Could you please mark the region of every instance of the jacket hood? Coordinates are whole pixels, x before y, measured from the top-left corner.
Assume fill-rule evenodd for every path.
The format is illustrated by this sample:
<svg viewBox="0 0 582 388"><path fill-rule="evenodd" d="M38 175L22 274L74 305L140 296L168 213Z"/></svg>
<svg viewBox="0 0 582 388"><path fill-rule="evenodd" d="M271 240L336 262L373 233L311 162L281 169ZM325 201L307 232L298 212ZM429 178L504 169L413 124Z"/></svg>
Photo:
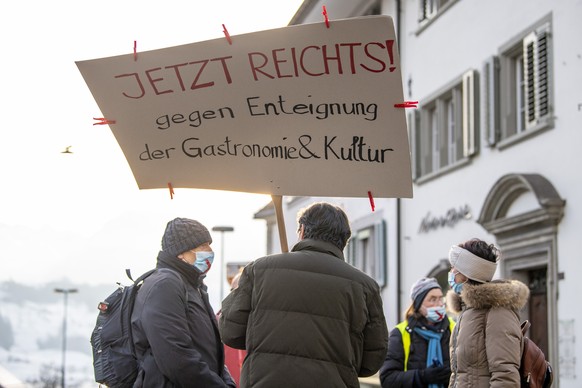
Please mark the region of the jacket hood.
<svg viewBox="0 0 582 388"><path fill-rule="evenodd" d="M482 309L488 309L500 307L511 309L517 311L521 310L527 302L530 292L528 287L522 282L515 280L496 280L489 282L477 285L465 283L460 296L450 289L447 293L447 306L453 313L460 313L464 304L467 308Z"/></svg>

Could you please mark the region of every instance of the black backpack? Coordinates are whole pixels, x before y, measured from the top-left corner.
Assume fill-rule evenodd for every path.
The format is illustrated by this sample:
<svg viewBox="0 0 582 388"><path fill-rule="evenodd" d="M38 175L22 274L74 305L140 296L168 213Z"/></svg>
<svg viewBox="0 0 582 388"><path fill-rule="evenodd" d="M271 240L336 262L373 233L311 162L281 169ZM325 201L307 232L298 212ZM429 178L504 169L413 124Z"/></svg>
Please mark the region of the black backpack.
<svg viewBox="0 0 582 388"><path fill-rule="evenodd" d="M131 329L131 317L137 293L144 280L157 270L153 268L134 281L131 276L130 271L126 270L127 275L134 283L125 287L118 283L119 287L102 302L98 304L99 313L90 340L93 352L93 361L95 381L112 388L121 388L132 387L137 377L138 367Z"/></svg>
<svg viewBox="0 0 582 388"><path fill-rule="evenodd" d="M530 326L530 322L526 320L521 325L523 337L523 350L520 367L521 387L524 388L547 388L551 386L553 381L553 372L551 364L547 361L543 352L531 339L525 336L525 334Z"/></svg>

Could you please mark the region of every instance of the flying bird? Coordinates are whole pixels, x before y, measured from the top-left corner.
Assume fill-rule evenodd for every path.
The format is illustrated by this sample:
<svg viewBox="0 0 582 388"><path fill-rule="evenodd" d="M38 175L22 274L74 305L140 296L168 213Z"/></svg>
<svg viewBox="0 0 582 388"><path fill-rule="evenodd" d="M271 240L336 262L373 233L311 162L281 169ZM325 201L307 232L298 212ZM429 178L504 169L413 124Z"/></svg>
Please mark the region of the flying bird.
<svg viewBox="0 0 582 388"><path fill-rule="evenodd" d="M65 148L66 149L60 152L66 154L72 154L73 152L69 149L73 146L68 146Z"/></svg>

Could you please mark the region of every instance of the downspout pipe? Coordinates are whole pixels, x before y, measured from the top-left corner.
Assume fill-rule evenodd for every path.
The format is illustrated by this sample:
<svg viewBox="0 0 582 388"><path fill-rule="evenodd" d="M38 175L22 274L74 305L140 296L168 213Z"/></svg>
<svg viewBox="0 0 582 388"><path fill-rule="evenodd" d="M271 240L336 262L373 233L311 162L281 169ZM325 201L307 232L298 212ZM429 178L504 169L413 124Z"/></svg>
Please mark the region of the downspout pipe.
<svg viewBox="0 0 582 388"><path fill-rule="evenodd" d="M397 242L396 273L397 277L396 284L397 282L397 299L396 306L397 310L396 312L397 322L399 322L402 310L401 301L402 288L401 273L401 240L401 198L396 198L396 210L397 236L396 234ZM400 35L401 15L401 0L396 0L396 37L399 53L400 54L402 52L401 47Z"/></svg>

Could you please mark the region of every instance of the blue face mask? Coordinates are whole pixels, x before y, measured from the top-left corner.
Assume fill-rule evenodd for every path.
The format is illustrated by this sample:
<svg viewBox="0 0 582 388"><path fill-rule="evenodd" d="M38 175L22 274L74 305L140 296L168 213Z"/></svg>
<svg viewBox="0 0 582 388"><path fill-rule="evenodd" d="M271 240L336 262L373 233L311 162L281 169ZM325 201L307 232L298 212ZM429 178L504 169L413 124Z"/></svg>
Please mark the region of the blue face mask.
<svg viewBox="0 0 582 388"><path fill-rule="evenodd" d="M196 261L192 264L200 273L204 274L208 272L213 262L214 256L214 252L210 251L201 251L196 253Z"/></svg>
<svg viewBox="0 0 582 388"><path fill-rule="evenodd" d="M430 321L433 322L439 322L443 320L445 316L446 312L446 310L445 306L438 306L436 307L430 307L426 308L427 312L426 318Z"/></svg>
<svg viewBox="0 0 582 388"><path fill-rule="evenodd" d="M449 272L448 277L448 282L451 288L456 294L460 294L462 290L463 286L464 283L459 283L461 284L455 282L455 275L453 272Z"/></svg>

